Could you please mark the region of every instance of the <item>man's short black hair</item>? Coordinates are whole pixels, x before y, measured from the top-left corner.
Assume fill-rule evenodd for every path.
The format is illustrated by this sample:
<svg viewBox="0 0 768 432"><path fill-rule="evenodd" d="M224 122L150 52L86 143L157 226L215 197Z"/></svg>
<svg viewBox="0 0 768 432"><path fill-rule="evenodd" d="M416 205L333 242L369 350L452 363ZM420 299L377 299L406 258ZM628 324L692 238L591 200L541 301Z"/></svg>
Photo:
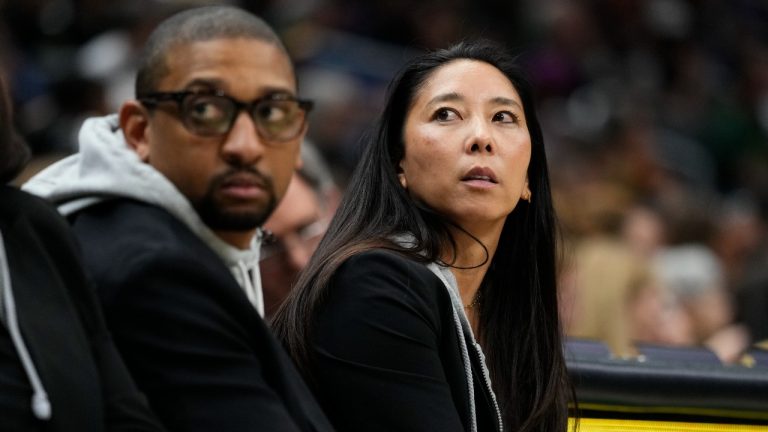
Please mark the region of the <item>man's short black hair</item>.
<svg viewBox="0 0 768 432"><path fill-rule="evenodd" d="M285 52L285 48L273 29L262 19L244 10L229 6L208 6L188 10L175 14L161 23L149 37L139 61L135 90L137 98L157 90L158 83L168 74L167 56L175 46L223 38L251 38L271 43Z"/></svg>

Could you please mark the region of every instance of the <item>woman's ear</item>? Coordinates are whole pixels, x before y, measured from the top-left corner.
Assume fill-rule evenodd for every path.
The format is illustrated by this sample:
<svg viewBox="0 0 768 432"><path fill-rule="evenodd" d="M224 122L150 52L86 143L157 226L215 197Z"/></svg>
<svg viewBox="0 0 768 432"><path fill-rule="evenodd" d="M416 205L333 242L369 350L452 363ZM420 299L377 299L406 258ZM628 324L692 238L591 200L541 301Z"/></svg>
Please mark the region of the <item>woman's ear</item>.
<svg viewBox="0 0 768 432"><path fill-rule="evenodd" d="M145 162L149 162L150 149L148 137L149 119L149 114L145 107L138 101L132 100L124 103L121 108L119 114L119 122L127 144L136 152L141 160Z"/></svg>

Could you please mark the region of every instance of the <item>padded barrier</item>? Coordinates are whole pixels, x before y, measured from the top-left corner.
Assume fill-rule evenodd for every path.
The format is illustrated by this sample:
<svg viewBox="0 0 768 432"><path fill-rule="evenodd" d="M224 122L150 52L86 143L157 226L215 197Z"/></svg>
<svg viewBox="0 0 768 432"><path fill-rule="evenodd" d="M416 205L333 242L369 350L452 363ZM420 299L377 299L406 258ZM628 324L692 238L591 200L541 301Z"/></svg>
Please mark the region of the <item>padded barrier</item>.
<svg viewBox="0 0 768 432"><path fill-rule="evenodd" d="M695 432L759 432L768 431L768 426L703 423L660 421L604 419L587 418L580 420L578 432ZM570 421L570 431L574 431L573 426L573 421Z"/></svg>
<svg viewBox="0 0 768 432"><path fill-rule="evenodd" d="M713 423L768 425L768 370L762 352L752 352L752 357L757 359L749 367L742 365L722 365L715 355L704 348L676 348L659 346L639 345L640 356L626 359L615 358L601 342L571 339L566 342L565 352L570 374L575 385L580 409L585 419L671 420L697 423ZM662 430L742 430L738 429L658 429ZM652 429L592 429L597 430L656 430ZM746 430L768 430L755 428Z"/></svg>

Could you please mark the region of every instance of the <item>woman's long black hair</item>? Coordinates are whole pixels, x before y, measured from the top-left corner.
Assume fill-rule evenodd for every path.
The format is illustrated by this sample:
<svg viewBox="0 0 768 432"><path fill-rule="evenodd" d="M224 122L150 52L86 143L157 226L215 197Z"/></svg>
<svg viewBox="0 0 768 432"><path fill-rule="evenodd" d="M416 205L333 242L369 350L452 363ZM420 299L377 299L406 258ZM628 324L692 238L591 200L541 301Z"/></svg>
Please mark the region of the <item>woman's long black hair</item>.
<svg viewBox="0 0 768 432"><path fill-rule="evenodd" d="M520 68L503 48L489 40L462 42L447 49L425 54L410 61L390 84L387 102L373 135L366 140L363 154L327 232L294 289L273 320L273 328L307 379L312 382L308 348L314 313L323 300L328 282L338 267L351 256L372 248L394 249L417 261L438 261L446 247L456 246L448 230L450 222L414 201L401 186L397 177L398 164L404 156L403 129L406 116L418 92L438 68L454 60L469 59L488 63L500 70L514 85L522 101L532 147L528 176L532 197L530 203L521 200L514 211L507 217L498 246L482 285L483 300L480 304L479 339L485 350L495 392L500 402L507 430L516 431L565 431L567 423L567 403L570 395L565 363L562 352L562 336L558 315L556 281L556 228L542 134L534 108L532 90ZM389 239L401 233L411 233L415 238L415 247L394 245Z"/></svg>

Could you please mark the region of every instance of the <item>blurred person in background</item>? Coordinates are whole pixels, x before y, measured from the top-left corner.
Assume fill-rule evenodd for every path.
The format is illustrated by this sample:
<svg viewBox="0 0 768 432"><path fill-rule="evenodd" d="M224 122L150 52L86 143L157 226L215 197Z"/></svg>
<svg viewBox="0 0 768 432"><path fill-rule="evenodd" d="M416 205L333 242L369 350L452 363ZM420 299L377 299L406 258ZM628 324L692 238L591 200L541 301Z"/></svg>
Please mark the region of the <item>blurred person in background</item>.
<svg viewBox="0 0 768 432"><path fill-rule="evenodd" d="M746 327L737 323L738 313L735 293L729 286L740 269L735 258L743 252L738 251L756 239L745 239L745 234L733 229L726 202L714 193L697 188L692 184L667 182L655 197L655 206L665 224L665 241L656 251L652 258L655 271L671 303L676 304L687 316L691 324L691 346L704 346L714 352L722 362L729 363L736 361L742 352L749 344L750 337ZM732 234L730 245L722 244L721 234L726 231ZM728 260L732 272L726 271L724 258Z"/></svg>
<svg viewBox="0 0 768 432"><path fill-rule="evenodd" d="M0 429L17 432L48 431L162 431L149 409L145 398L138 391L114 345L105 324L93 285L83 269L79 247L66 222L49 203L7 184L21 171L29 157L29 150L14 130L10 103L4 78L0 75L0 420Z"/></svg>
<svg viewBox="0 0 768 432"><path fill-rule="evenodd" d="M728 292L735 300L737 321L745 326L749 333L751 341L755 343L768 340L768 231L755 198L752 194L745 190L727 197L719 215L713 242L713 249L722 263Z"/></svg>
<svg viewBox="0 0 768 432"><path fill-rule="evenodd" d="M270 235L262 248L260 266L264 293L265 315L267 319L271 318L287 296L296 280L299 271L305 267L324 233L340 199L340 190L335 184L327 167L320 155L310 142L303 142L302 147L302 165L295 173L282 200L263 227Z"/></svg>
<svg viewBox="0 0 768 432"><path fill-rule="evenodd" d="M762 236L760 247L751 254L747 260L743 275L734 287L737 301L737 318L740 323L746 326L749 332L751 343L761 343L768 348L768 239Z"/></svg>
<svg viewBox="0 0 768 432"><path fill-rule="evenodd" d="M636 341L672 344L683 344L692 342L689 320L676 305L669 303L663 287L659 282L651 265L651 259L663 237L651 214L633 212L634 193L610 181L595 179L568 186L569 194L559 194L560 208L567 211L564 223L566 234L566 265L560 276L562 281L561 293L566 304L562 309L566 332L570 336L603 341L616 356L627 357L638 355ZM623 236L631 234L632 242ZM584 201L583 196L593 197ZM639 225L628 226L628 222Z"/></svg>
<svg viewBox="0 0 768 432"><path fill-rule="evenodd" d="M690 345L705 346L714 352L724 363L734 363L749 344L749 334L746 328L735 323L736 313L734 302L726 287L724 274L720 260L709 247L701 244L690 243L665 247L654 256L654 266L661 282L672 297L671 301L680 305L687 315L691 324L692 339Z"/></svg>
<svg viewBox="0 0 768 432"><path fill-rule="evenodd" d="M572 309L568 321L567 332L569 336L603 341L614 355L621 357L637 356L636 342L679 344L690 342L690 329L687 321L681 313L674 317L665 308L665 296L654 275L648 262L637 255L622 242L608 237L584 239L574 248L573 277Z"/></svg>

